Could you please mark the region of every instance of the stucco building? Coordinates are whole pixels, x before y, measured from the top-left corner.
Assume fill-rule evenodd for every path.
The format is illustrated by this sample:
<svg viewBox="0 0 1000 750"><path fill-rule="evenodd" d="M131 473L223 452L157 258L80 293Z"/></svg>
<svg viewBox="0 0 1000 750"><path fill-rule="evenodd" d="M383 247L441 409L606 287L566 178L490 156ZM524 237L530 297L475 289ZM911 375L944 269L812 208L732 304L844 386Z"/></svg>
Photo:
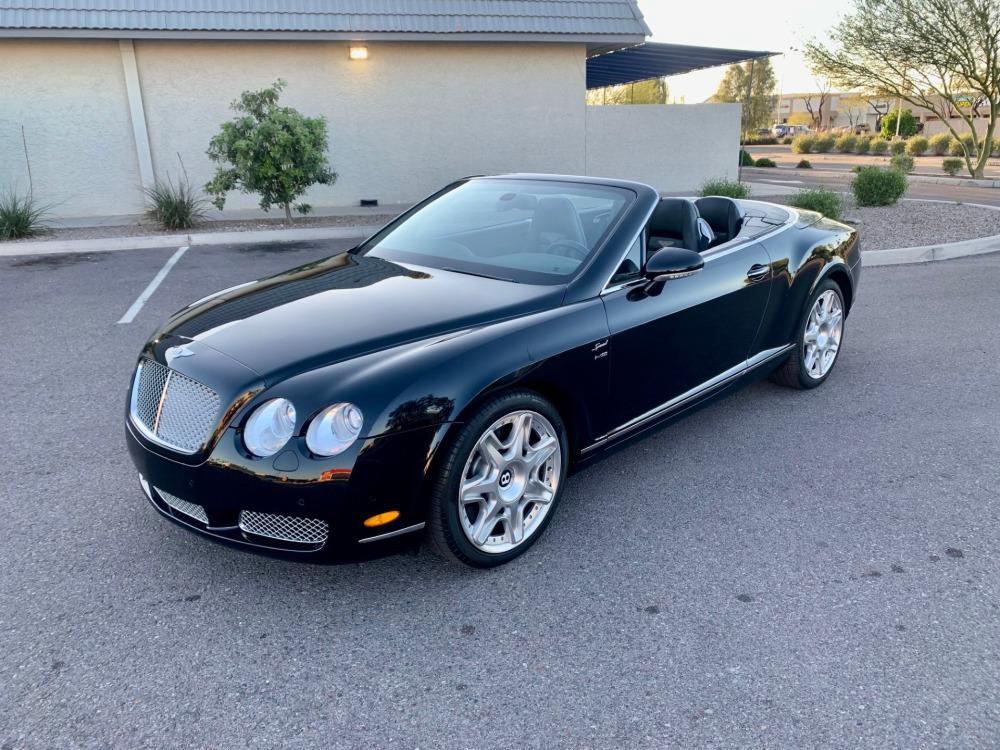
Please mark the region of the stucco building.
<svg viewBox="0 0 1000 750"><path fill-rule="evenodd" d="M221 123L233 116L228 106L243 90L263 87L282 77L289 83L282 102L329 121L330 162L340 176L335 186L315 188L306 200L316 207L357 205L364 198L386 203L415 201L447 182L468 174L519 171L601 174L642 179L665 191L693 189L708 177L735 177L739 122L738 105L586 107L588 57L643 43L649 31L634 0L474 0L353 0L347 3L330 0L101 0L97 2L0 0L0 185L26 188L30 176L35 195L62 217L139 214L143 209L143 189L156 179L179 175L181 161L196 186L204 184L213 172L204 150ZM232 195L226 212L254 209L254 197Z"/></svg>

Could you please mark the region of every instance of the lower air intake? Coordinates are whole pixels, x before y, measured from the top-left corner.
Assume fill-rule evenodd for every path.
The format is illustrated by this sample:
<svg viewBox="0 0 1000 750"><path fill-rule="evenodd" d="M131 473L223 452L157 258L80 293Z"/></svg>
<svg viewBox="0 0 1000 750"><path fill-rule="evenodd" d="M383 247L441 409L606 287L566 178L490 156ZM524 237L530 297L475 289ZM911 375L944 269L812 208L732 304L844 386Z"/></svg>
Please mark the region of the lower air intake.
<svg viewBox="0 0 1000 750"><path fill-rule="evenodd" d="M314 545L321 545L327 540L329 528L327 522L323 520L246 511L241 511L239 518L239 528L246 533L286 542Z"/></svg>
<svg viewBox="0 0 1000 750"><path fill-rule="evenodd" d="M209 520L203 506L186 501L180 498L156 488L157 493L170 508L184 515L194 519L208 526Z"/></svg>

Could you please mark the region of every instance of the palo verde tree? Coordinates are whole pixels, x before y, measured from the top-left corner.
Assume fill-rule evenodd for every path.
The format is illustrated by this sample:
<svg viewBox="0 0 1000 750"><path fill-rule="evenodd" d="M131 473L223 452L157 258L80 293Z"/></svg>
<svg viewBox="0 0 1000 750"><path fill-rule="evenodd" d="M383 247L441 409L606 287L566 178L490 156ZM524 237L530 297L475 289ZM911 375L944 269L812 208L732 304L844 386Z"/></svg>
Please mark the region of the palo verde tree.
<svg viewBox="0 0 1000 750"><path fill-rule="evenodd" d="M969 127L972 148L963 148L967 169L973 177L982 177L990 152L1000 110L1000 3L996 0L853 0L854 7L831 32L831 44L814 40L806 45L806 56L813 69L829 77L837 86L877 96L898 99L929 110L938 116L957 140L960 135L948 117L956 115ZM974 126L977 112L989 118L985 134L979 134ZM967 105L971 98L982 103L978 110Z"/></svg>
<svg viewBox="0 0 1000 750"><path fill-rule="evenodd" d="M230 106L239 115L222 125L219 132L212 138L207 153L211 160L219 164L213 179L204 186L218 208L222 209L228 192L237 190L245 194L260 194L260 208L267 211L274 205L283 207L287 223L291 223L293 206L300 213L308 213L312 207L297 200L314 184L334 184L337 176L330 168L326 154L328 142L326 119L322 117L307 117L293 108L279 106L279 97L287 82L279 79L274 85L259 91L246 91Z"/></svg>
<svg viewBox="0 0 1000 750"><path fill-rule="evenodd" d="M774 113L776 102L775 92L777 81L770 59L764 58L755 61L728 67L715 93L708 101L739 103L743 105L743 128L745 132L751 132L768 125Z"/></svg>

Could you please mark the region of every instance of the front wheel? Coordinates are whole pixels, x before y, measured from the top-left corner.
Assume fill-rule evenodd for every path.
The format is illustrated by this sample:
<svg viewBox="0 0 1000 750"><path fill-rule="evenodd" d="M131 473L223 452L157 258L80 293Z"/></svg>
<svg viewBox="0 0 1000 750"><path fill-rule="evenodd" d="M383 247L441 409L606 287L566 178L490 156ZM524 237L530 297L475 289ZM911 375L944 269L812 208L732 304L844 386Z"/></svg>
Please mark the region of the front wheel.
<svg viewBox="0 0 1000 750"><path fill-rule="evenodd" d="M797 329L796 346L784 364L773 373L772 380L782 385L803 389L813 388L823 383L830 374L838 358L843 336L845 311L843 295L837 283L827 278L817 287L806 306L804 316Z"/></svg>
<svg viewBox="0 0 1000 750"><path fill-rule="evenodd" d="M526 551L539 537L549 522L560 496L568 462L568 449L564 427L558 413L546 400L531 392L514 392L491 399L471 416L444 457L431 492L429 513L430 537L436 550L447 559L476 567L493 567L509 561Z"/></svg>

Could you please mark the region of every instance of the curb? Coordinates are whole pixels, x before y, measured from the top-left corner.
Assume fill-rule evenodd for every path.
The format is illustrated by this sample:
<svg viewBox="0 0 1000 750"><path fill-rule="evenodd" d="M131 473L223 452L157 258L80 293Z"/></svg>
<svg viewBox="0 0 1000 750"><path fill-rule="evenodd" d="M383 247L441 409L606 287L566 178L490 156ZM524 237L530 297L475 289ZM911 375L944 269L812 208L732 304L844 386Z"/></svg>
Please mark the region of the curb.
<svg viewBox="0 0 1000 750"><path fill-rule="evenodd" d="M314 227L295 229L216 232L78 240L43 240L0 245L0 257L8 257L53 254L76 254L138 249L149 249L185 246L202 246L232 244L284 243L322 240L364 238L382 227L365 225L342 227Z"/></svg>
<svg viewBox="0 0 1000 750"><path fill-rule="evenodd" d="M942 184L955 185L963 187L994 188L1000 188L1000 179L987 179L953 178L944 175L940 176L909 173L907 177L910 181L927 184ZM744 167L744 169L756 169L762 172L772 172L776 171L793 172L800 174L821 173L839 175L850 175L854 173L849 169L833 169L818 167L814 167L810 169L798 169L793 165L780 165L775 168Z"/></svg>
<svg viewBox="0 0 1000 750"><path fill-rule="evenodd" d="M862 251L862 262L867 267L922 263L1000 252L1000 235L985 237L951 243L880 250ZM1000 211L1000 207L983 204L962 204L952 201L925 199L909 199L905 198L901 200L918 202L951 203L958 205L968 205L991 210Z"/></svg>

